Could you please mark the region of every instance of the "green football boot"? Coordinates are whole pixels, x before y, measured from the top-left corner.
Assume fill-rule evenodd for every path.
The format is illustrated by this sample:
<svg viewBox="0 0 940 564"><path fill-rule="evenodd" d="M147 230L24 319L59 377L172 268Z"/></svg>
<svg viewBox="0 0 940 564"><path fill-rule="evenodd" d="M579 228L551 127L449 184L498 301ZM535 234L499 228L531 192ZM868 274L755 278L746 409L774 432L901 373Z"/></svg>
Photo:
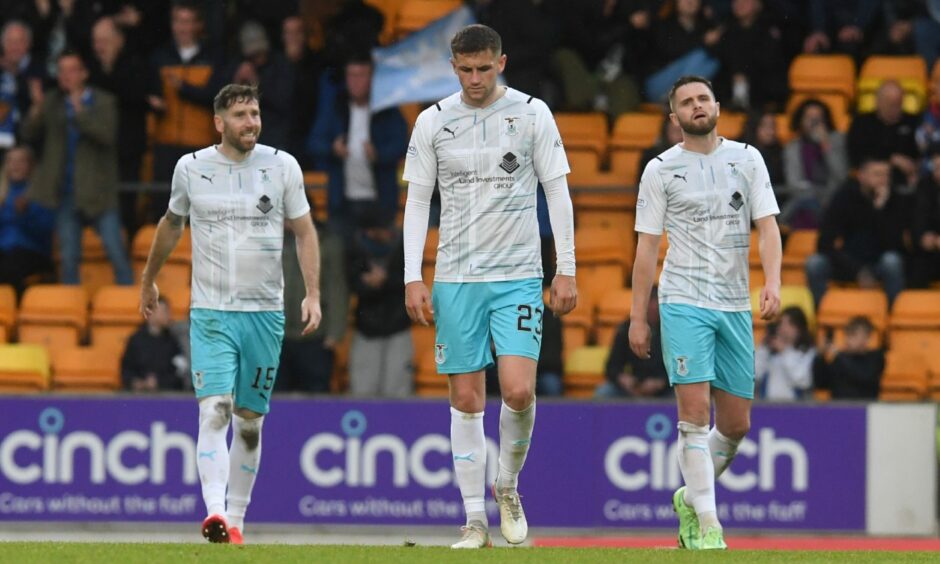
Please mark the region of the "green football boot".
<svg viewBox="0 0 940 564"><path fill-rule="evenodd" d="M685 549L700 549L702 541L699 522L696 514L693 508L687 505L684 500L684 494L686 487L682 485L674 494L672 500L674 511L677 515L679 520L678 547ZM721 533L719 529L719 538Z"/></svg>
<svg viewBox="0 0 940 564"><path fill-rule="evenodd" d="M702 540L699 548L703 550L726 550L727 546L723 538L723 530L719 527L709 527Z"/></svg>

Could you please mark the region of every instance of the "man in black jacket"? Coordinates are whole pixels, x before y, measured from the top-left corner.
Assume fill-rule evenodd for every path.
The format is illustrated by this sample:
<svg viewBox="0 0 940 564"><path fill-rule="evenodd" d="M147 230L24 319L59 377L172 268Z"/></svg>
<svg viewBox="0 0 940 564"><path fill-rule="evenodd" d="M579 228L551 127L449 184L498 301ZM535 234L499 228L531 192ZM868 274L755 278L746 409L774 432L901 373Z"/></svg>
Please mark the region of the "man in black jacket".
<svg viewBox="0 0 940 564"><path fill-rule="evenodd" d="M372 208L362 213L359 228L354 232L349 251L348 267L350 287L358 297L355 319L355 332L351 346L349 365L350 389L354 395L408 396L413 386L411 325L402 297L404 293L404 258L401 232L392 227L391 217L379 208Z"/></svg>
<svg viewBox="0 0 940 564"><path fill-rule="evenodd" d="M874 287L880 279L890 303L905 286L904 263L905 238L910 220L910 200L892 190L890 179L890 166L889 161L875 157L867 157L860 166L856 179L850 179L834 195L824 213L819 233L817 253L807 259L806 268L808 282L818 307L830 279L856 283L863 288Z"/></svg>
<svg viewBox="0 0 940 564"><path fill-rule="evenodd" d="M171 323L170 309L166 299L158 298L158 306L154 312L129 339L122 360L122 378L125 389L137 392L145 392L163 390L182 390L182 380L180 376L187 369L180 344L169 330Z"/></svg>

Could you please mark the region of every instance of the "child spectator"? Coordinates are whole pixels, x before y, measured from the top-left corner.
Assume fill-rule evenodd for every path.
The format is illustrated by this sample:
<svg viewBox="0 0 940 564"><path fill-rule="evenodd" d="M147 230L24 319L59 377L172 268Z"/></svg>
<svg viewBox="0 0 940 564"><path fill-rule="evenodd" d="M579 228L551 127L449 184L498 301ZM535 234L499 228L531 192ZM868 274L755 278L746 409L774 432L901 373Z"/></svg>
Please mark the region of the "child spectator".
<svg viewBox="0 0 940 564"><path fill-rule="evenodd" d="M791 400L804 399L813 382L813 362L816 354L805 313L799 307L791 306L784 309L778 322L769 326L765 340L757 349L755 355L755 374L759 397L769 400Z"/></svg>
<svg viewBox="0 0 940 564"><path fill-rule="evenodd" d="M820 356L814 367L814 380L817 388L830 390L832 399L877 399L882 375L885 365L885 357L883 349L872 350L867 347L874 327L866 316L858 316L850 319L844 329L844 344L838 351L832 343L828 343L826 354Z"/></svg>

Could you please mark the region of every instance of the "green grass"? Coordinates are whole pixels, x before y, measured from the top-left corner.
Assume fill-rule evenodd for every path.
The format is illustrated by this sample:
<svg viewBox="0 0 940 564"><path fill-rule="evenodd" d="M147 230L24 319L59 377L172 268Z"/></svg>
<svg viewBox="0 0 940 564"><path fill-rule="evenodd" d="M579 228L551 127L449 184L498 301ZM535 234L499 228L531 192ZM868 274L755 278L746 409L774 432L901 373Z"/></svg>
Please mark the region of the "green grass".
<svg viewBox="0 0 940 564"><path fill-rule="evenodd" d="M359 562L425 564L505 562L514 564L573 563L599 564L634 562L731 562L735 563L772 562L851 562L855 564L874 562L938 562L940 555L927 552L880 552L762 551L692 552L667 549L539 548L499 548L487 550L453 551L445 547L398 547L307 545L258 545L242 546L195 544L128 544L106 543L0 543L0 562L110 563L117 562L124 564L140 562L149 564L187 562L249 562L253 564L287 562L322 563L355 563Z"/></svg>

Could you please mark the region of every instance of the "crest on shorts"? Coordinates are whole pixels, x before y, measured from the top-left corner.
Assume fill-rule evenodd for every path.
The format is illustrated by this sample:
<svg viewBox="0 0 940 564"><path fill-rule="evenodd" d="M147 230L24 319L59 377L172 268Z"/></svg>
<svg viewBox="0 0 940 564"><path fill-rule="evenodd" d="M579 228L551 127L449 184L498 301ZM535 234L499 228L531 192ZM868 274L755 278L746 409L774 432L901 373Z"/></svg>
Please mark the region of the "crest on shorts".
<svg viewBox="0 0 940 564"><path fill-rule="evenodd" d="M518 132L518 128L517 121L520 120L520 117L505 117L504 120L506 123L505 131L506 135L511 136L515 136Z"/></svg>
<svg viewBox="0 0 940 564"><path fill-rule="evenodd" d="M445 344L435 343L435 362L439 365L443 364L446 360L446 350L447 346Z"/></svg>
<svg viewBox="0 0 940 564"><path fill-rule="evenodd" d="M193 371L193 387L197 390L201 390L204 386L204 375L202 371Z"/></svg>
<svg viewBox="0 0 940 564"><path fill-rule="evenodd" d="M739 191L735 191L729 204L737 212L744 204L743 197Z"/></svg>
<svg viewBox="0 0 940 564"><path fill-rule="evenodd" d="M677 375L682 376L688 375L688 367L687 362L688 360L686 356L679 356L675 358L677 366L676 371Z"/></svg>
<svg viewBox="0 0 940 564"><path fill-rule="evenodd" d="M262 213L266 214L272 210L273 206L270 199L267 195L263 195L259 200L257 207Z"/></svg>
<svg viewBox="0 0 940 564"><path fill-rule="evenodd" d="M502 157L502 162L499 166L508 173L512 174L515 170L516 171L520 166L516 156L512 152L508 152Z"/></svg>

